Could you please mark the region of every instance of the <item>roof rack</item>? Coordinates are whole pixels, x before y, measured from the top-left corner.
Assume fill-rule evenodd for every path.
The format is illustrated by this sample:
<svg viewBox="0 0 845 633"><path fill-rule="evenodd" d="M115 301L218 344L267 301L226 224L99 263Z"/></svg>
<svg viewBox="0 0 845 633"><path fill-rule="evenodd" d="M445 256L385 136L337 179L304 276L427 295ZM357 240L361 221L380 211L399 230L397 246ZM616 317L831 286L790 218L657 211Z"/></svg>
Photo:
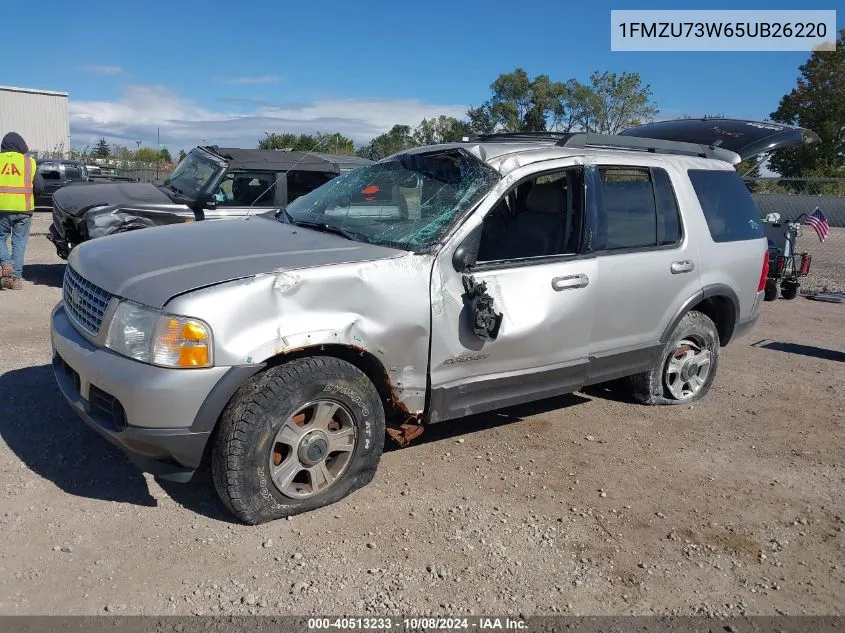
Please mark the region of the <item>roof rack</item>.
<svg viewBox="0 0 845 633"><path fill-rule="evenodd" d="M739 156L733 152L718 147L701 144L640 137L579 132L518 132L514 133L494 133L477 135L476 140L484 142L533 141L552 141L556 146L576 149L590 147L603 147L616 149L645 151L651 153L676 154L719 159L733 164L739 161Z"/></svg>

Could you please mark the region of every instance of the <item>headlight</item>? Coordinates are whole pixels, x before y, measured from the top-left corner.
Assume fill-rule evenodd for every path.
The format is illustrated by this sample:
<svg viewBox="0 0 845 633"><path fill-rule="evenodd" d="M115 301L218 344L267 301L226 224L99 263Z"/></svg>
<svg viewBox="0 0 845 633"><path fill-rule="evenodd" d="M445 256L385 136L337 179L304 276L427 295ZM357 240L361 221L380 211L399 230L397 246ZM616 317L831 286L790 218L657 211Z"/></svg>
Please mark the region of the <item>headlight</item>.
<svg viewBox="0 0 845 633"><path fill-rule="evenodd" d="M198 319L166 314L160 311L127 301L121 301L116 308L109 327L106 343L106 347L116 352L139 361L159 366L176 368L212 367L212 339L210 326Z"/></svg>

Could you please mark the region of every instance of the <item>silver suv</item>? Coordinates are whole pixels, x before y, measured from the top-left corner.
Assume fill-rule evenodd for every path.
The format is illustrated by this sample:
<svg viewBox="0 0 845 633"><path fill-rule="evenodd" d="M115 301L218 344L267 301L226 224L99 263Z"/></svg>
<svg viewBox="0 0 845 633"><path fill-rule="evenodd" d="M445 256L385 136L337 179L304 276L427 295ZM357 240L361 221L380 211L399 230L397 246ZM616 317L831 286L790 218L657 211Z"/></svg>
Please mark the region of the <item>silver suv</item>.
<svg viewBox="0 0 845 633"><path fill-rule="evenodd" d="M429 424L579 390L582 386L625 377L636 400L645 404L687 404L705 396L716 377L720 348L750 329L759 315L767 273L767 246L759 213L733 165L753 154L816 139L810 131L767 123L726 120L691 120L649 124L612 137L587 134L498 134L459 143L415 148L339 176L268 217L158 227L85 242L70 252L62 299L51 315L55 378L69 403L86 423L123 449L139 467L158 476L186 482L207 458L219 496L244 523L260 523L334 503L373 479L388 432L403 446Z"/></svg>

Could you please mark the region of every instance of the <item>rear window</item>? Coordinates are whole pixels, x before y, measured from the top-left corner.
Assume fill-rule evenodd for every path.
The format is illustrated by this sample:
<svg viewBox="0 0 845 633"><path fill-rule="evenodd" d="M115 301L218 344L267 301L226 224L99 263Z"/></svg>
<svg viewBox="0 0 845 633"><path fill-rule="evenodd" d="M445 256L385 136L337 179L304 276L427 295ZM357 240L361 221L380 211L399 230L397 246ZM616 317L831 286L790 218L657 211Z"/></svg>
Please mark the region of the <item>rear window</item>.
<svg viewBox="0 0 845 633"><path fill-rule="evenodd" d="M715 170L688 170L689 176L700 203L711 235L714 242L728 242L758 239L764 237L764 232L759 211L742 179L735 171Z"/></svg>

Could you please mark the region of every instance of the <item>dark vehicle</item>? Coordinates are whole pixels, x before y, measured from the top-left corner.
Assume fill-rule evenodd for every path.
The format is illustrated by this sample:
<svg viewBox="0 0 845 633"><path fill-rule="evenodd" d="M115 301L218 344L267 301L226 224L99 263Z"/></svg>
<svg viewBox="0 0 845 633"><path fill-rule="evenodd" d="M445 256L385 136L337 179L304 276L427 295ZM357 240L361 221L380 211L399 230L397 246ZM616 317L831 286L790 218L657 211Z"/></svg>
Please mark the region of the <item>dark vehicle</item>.
<svg viewBox="0 0 845 633"><path fill-rule="evenodd" d="M74 245L103 236L157 226L207 220L239 218L250 214L271 216L289 203L343 173L373 162L364 158L292 151L242 149L201 146L191 150L162 184L145 182L90 183L85 187L64 187L53 195L53 220L48 238L54 243L59 256L65 259Z"/></svg>
<svg viewBox="0 0 845 633"><path fill-rule="evenodd" d="M36 192L36 206L51 206L53 194L60 188L70 184L89 182L89 174L87 166L80 161L62 159L42 158L36 160L36 173L40 175L43 180L43 188Z"/></svg>

